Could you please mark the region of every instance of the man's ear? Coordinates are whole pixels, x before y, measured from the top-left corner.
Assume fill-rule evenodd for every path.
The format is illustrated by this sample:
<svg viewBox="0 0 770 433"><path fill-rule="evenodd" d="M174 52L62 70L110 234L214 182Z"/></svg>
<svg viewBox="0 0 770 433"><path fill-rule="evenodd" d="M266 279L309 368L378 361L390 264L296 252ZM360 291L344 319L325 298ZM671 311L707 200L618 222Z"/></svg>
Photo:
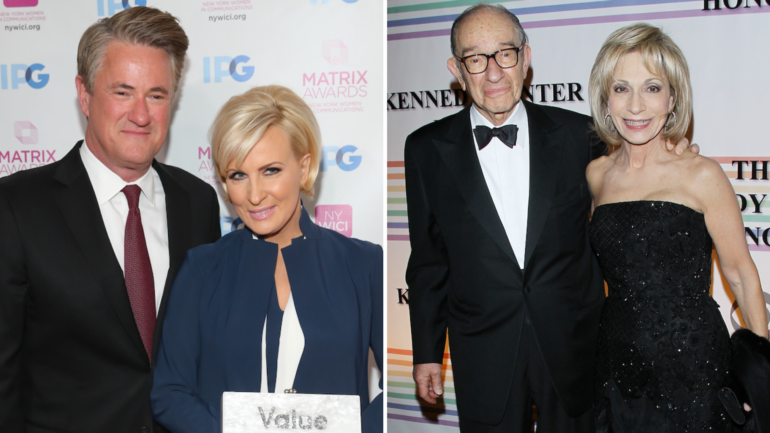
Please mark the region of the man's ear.
<svg viewBox="0 0 770 433"><path fill-rule="evenodd" d="M78 75L76 78L76 88L78 96L78 101L82 112L88 119L90 110L90 103L91 95L87 90L84 83L82 76Z"/></svg>
<svg viewBox="0 0 770 433"><path fill-rule="evenodd" d="M520 51L520 55L522 56L522 59L520 59L523 63L523 71L525 75L525 78L531 62L531 50L529 45L524 45Z"/></svg>
<svg viewBox="0 0 770 433"><path fill-rule="evenodd" d="M447 60L447 67L452 74L458 81L462 87L463 91L467 91L461 68L461 63L456 57L452 57Z"/></svg>

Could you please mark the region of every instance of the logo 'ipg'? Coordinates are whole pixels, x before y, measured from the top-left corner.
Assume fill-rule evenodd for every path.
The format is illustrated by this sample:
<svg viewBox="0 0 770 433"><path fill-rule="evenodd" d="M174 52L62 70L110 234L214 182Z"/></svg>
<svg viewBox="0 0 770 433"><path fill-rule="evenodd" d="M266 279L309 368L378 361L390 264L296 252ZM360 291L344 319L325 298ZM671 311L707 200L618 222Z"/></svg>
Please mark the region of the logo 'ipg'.
<svg viewBox="0 0 770 433"><path fill-rule="evenodd" d="M133 6L147 6L147 0L97 0L98 16L102 17L105 16L105 8L107 13L106 16L111 16L118 12L131 7L133 2Z"/></svg>
<svg viewBox="0 0 770 433"><path fill-rule="evenodd" d="M322 227L333 230L348 237L352 237L352 219L353 217L352 206L348 205L317 205L315 208L315 223Z"/></svg>
<svg viewBox="0 0 770 433"><path fill-rule="evenodd" d="M322 172L327 170L331 167L337 166L344 171L353 171L361 165L362 156L358 155L350 155L346 160L345 156L353 153L357 151L357 147L350 145L346 145L342 147L330 146L324 146L322 149L322 155L320 169Z"/></svg>
<svg viewBox="0 0 770 433"><path fill-rule="evenodd" d="M243 222L239 217L235 218L224 216L220 218L220 227L222 236L240 229L244 228L245 224Z"/></svg>
<svg viewBox="0 0 770 433"><path fill-rule="evenodd" d="M40 89L46 86L49 81L49 74L39 73L46 67L40 63L36 63L31 65L20 64L0 65L0 87L4 90L9 89L9 81L12 89L18 89L19 85L26 84L35 89Z"/></svg>
<svg viewBox="0 0 770 433"><path fill-rule="evenodd" d="M211 83L212 69L215 83L221 83L223 78L230 77L239 82L245 82L252 78L255 70L254 66L242 66L240 73L237 67L250 61L249 57L244 55L240 55L233 58L226 56L217 56L213 57L213 64L210 57L204 57L203 61L204 67L204 83Z"/></svg>

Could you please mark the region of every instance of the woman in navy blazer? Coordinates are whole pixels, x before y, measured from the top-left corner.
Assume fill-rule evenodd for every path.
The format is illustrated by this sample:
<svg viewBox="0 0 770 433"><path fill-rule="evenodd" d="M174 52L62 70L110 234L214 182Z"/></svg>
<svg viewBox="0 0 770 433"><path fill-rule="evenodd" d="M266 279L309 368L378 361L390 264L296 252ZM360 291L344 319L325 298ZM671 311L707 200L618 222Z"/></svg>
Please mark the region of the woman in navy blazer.
<svg viewBox="0 0 770 433"><path fill-rule="evenodd" d="M369 404L368 379L368 354L370 347L380 370L382 365L383 331L382 249L376 244L349 238L314 224L300 203L300 190L310 195L318 169L318 144L319 130L311 109L289 89L279 86L258 87L231 99L221 110L212 128L212 157L231 202L247 228L230 233L217 242L190 250L173 286L170 295L154 375L152 406L155 419L173 433L220 432L222 392L284 392L281 383L299 393L359 395L361 403L363 432L382 433L383 402L381 393ZM295 360L285 353L295 351Z"/></svg>

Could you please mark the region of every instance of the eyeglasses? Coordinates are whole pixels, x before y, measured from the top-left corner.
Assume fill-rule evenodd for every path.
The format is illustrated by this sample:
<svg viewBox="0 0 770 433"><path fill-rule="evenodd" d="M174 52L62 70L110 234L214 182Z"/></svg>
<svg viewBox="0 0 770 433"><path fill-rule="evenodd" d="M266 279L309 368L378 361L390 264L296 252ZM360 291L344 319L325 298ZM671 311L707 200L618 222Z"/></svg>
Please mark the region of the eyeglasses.
<svg viewBox="0 0 770 433"><path fill-rule="evenodd" d="M494 58L498 66L503 69L511 68L518 64L518 55L523 46L515 47L502 49L490 54L478 53L463 57L456 57L463 63L470 74L477 74L485 72L488 66L489 58Z"/></svg>

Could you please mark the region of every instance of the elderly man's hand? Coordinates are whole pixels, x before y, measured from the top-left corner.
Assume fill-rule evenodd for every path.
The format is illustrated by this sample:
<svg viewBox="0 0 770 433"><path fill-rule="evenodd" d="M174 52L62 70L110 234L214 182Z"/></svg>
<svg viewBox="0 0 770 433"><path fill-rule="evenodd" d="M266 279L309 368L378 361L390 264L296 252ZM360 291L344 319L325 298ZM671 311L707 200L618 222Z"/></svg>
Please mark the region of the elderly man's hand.
<svg viewBox="0 0 770 433"><path fill-rule="evenodd" d="M694 142L691 146L688 140L685 136L680 142L675 145L669 142L666 144L668 151L674 150L677 155L682 155L685 149L689 148L693 153L698 154L700 153L700 149L698 145Z"/></svg>
<svg viewBox="0 0 770 433"><path fill-rule="evenodd" d="M435 404L436 398L442 396L444 392L441 376L442 371L441 364L435 363L426 363L424 364L418 364L414 365L413 376L415 382L418 388L418 393L421 398L430 403Z"/></svg>

